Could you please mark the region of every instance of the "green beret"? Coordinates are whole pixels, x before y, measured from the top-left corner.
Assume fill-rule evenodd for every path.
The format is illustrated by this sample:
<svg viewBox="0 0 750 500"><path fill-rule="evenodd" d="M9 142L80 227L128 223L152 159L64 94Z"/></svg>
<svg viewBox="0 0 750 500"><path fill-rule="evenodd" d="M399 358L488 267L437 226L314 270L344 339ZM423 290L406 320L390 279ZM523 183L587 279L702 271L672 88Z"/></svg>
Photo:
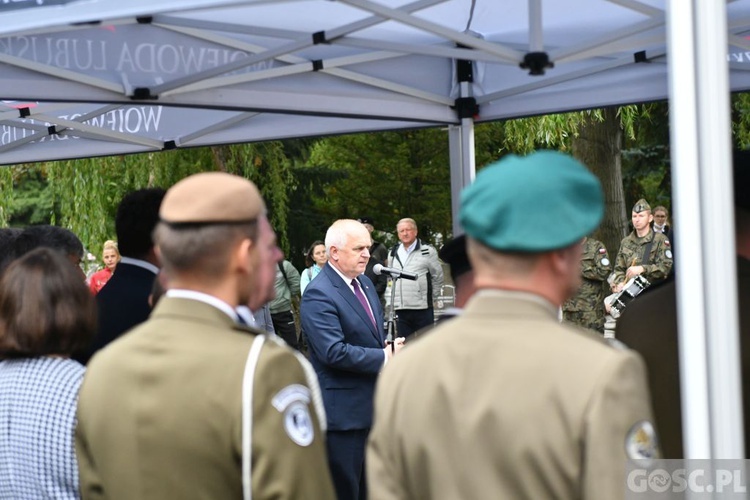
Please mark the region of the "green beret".
<svg viewBox="0 0 750 500"><path fill-rule="evenodd" d="M541 151L522 157L510 155L480 171L474 183L464 189L461 196L460 221L467 235L498 251L536 253L565 248L575 243L598 227L604 212L604 196L599 180L585 167L571 156L553 151Z"/></svg>
<svg viewBox="0 0 750 500"><path fill-rule="evenodd" d="M637 201L633 207L632 212L637 213L639 213L645 211L651 211L651 207L645 199L642 198Z"/></svg>

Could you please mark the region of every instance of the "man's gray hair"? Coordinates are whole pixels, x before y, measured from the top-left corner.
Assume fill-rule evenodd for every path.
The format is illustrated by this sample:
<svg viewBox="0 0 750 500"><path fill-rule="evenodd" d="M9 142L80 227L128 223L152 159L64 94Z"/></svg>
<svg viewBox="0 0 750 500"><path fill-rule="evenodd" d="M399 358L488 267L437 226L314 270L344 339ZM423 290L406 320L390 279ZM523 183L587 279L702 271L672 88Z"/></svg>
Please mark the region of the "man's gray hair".
<svg viewBox="0 0 750 500"><path fill-rule="evenodd" d="M348 241L350 235L359 231L368 231L361 223L353 219L339 219L332 224L327 231L325 239L325 245L327 254L330 258L330 251L331 247L344 248Z"/></svg>
<svg viewBox="0 0 750 500"><path fill-rule="evenodd" d="M417 224L415 220L411 218L403 218L398 221L396 227L401 224L404 223L409 223L415 230L419 230Z"/></svg>
<svg viewBox="0 0 750 500"><path fill-rule="evenodd" d="M327 254L330 258L330 251L331 247L344 248L348 240L348 232L347 228L348 224L343 224L349 219L339 219L330 226L326 233L325 240L325 245ZM353 221L359 223L357 221Z"/></svg>

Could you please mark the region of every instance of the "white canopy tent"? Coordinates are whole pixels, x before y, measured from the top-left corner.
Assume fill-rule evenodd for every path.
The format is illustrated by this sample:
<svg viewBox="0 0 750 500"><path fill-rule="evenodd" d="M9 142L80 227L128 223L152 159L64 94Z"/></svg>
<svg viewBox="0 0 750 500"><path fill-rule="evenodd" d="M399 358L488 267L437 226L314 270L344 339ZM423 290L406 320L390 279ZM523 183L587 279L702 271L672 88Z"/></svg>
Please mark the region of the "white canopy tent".
<svg viewBox="0 0 750 500"><path fill-rule="evenodd" d="M726 349L723 355L736 358L736 303L731 300L734 267L722 267L733 246L703 247L705 241L731 242L731 227L704 216L732 213L728 152L728 90L750 90L750 1L666 0L531 0L178 0L6 0L0 4L0 107L0 165L45 160L128 153L272 139L422 127L449 127L454 210L458 191L474 178L473 126L476 122L662 99L671 95L682 100L671 116L682 116L686 106L694 114L673 125L675 152L676 206L683 220L704 220L705 225L679 233L679 249L696 249L704 293L687 306L688 291L680 289L682 335L695 350L689 353L705 385L690 383L698 391L685 391L692 421L685 427L700 445L687 444L691 457L740 457L725 436L741 440L741 409L737 404L738 391L718 389L720 380L738 380L737 360L707 363L707 347L715 341ZM721 304L729 304L728 322L718 319ZM708 376L718 364L728 371ZM720 328L722 336L706 336Z"/></svg>

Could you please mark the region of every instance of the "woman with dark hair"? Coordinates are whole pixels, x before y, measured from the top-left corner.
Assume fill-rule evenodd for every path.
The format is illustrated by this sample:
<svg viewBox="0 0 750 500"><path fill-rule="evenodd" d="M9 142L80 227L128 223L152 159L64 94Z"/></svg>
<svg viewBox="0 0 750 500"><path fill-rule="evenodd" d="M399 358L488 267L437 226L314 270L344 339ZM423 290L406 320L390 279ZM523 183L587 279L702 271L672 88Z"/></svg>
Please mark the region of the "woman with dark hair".
<svg viewBox="0 0 750 500"><path fill-rule="evenodd" d="M300 285L301 294L303 294L306 287L318 274L326 263L328 259L324 242L319 240L317 240L311 245L306 254L306 262L307 268L303 270L301 274Z"/></svg>
<svg viewBox="0 0 750 500"><path fill-rule="evenodd" d="M6 270L0 282L0 433L0 497L19 500L45 498L78 499L78 471L74 447L74 435L77 397L85 369L82 365L70 358L71 354L86 348L96 329L96 309L93 297L77 271L64 256L48 248L39 248L14 261Z"/></svg>

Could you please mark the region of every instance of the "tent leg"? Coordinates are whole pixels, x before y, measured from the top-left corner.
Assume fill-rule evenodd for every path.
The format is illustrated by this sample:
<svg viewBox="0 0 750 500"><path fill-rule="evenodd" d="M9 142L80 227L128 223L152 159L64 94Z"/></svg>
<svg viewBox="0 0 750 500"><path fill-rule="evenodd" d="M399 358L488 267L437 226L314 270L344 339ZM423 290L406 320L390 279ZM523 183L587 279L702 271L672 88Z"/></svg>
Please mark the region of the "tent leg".
<svg viewBox="0 0 750 500"><path fill-rule="evenodd" d="M676 215L682 223L676 233L676 273L683 427L686 459L741 459L744 455L743 425L739 351L736 265L731 170L730 108L727 58L726 3L709 0L669 0L667 16L672 169Z"/></svg>
<svg viewBox="0 0 750 500"><path fill-rule="evenodd" d="M463 233L458 216L460 204L460 194L463 188L473 182L475 175L474 123L472 118L461 119L461 125L449 125L449 140L451 183L451 189L453 232L454 237Z"/></svg>

